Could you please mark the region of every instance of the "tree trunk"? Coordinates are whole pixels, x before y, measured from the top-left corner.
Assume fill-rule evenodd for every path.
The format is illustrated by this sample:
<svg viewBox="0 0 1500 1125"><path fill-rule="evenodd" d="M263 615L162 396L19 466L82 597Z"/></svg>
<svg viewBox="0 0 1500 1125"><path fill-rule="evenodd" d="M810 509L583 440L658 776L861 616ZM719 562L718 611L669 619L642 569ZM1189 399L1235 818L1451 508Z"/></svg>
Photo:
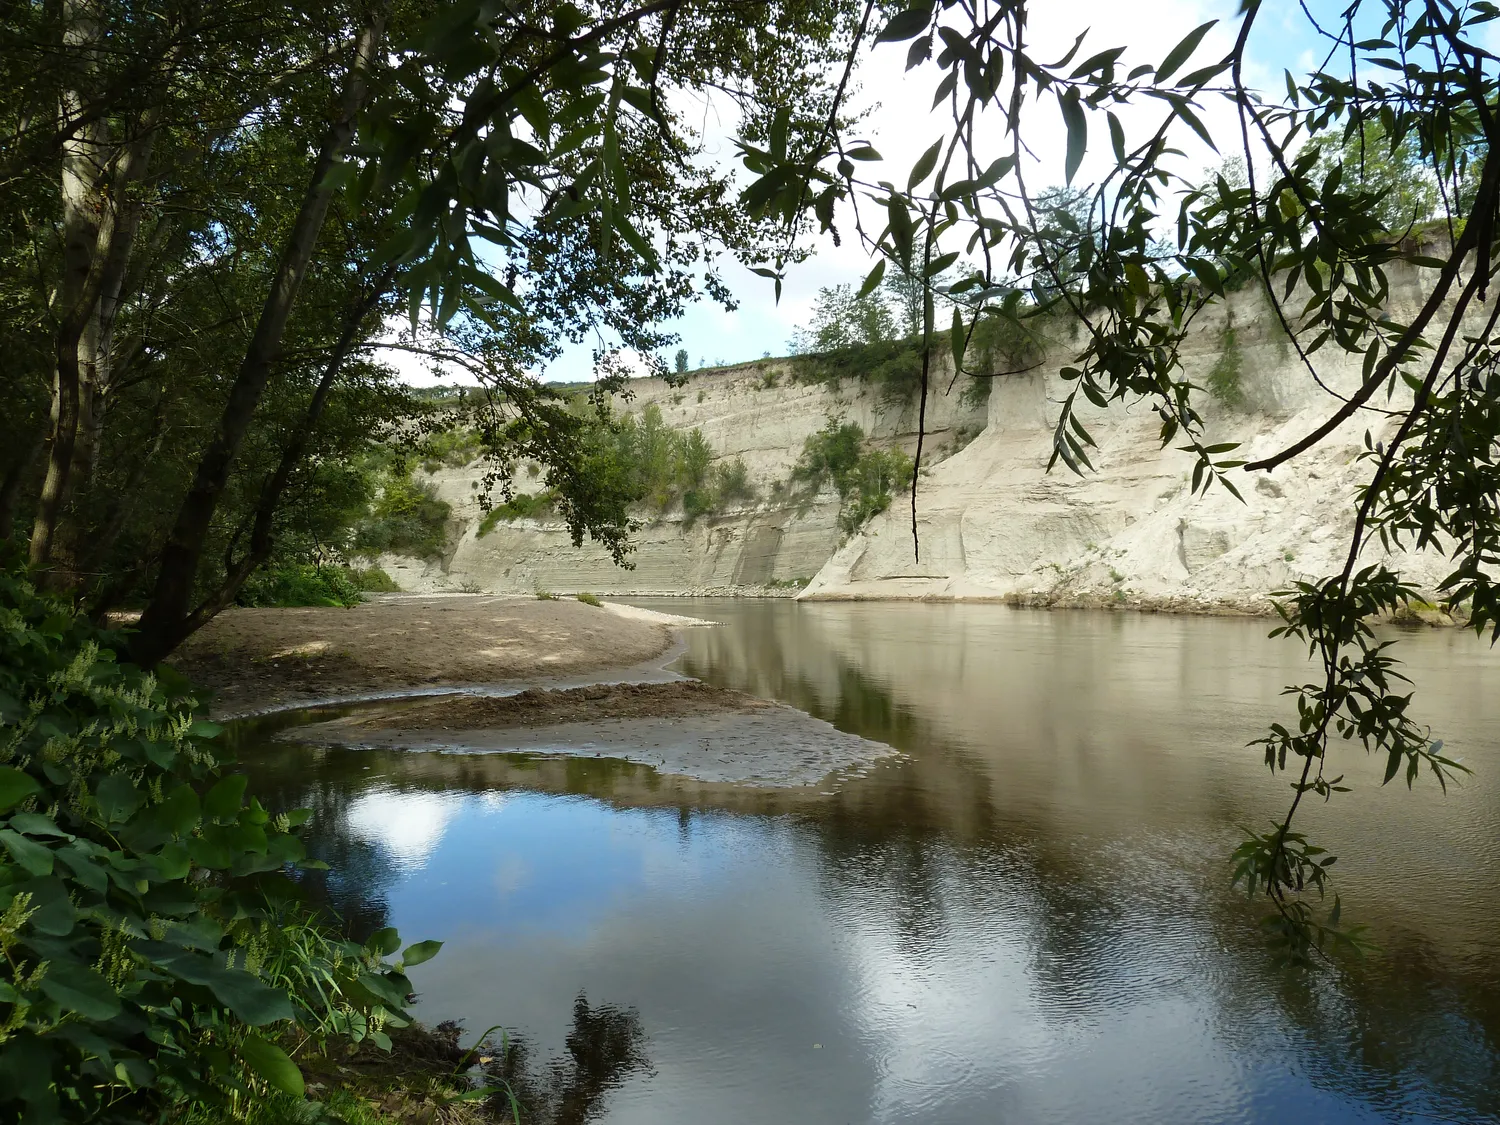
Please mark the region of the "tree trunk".
<svg viewBox="0 0 1500 1125"><path fill-rule="evenodd" d="M46 571L43 581L50 588L77 591L78 557L84 531L72 502L92 478L109 390L110 354L114 323L141 213L141 202L134 192L149 164L160 107L142 114L134 139L126 144L111 139L105 117L93 111L91 90L67 89L59 97L59 119L65 138L62 145L63 266L57 302L60 318L57 334L46 475L40 492L30 545L30 564ZM101 35L96 0L64 0L63 45L91 63ZM85 82L96 70L84 65Z"/></svg>
<svg viewBox="0 0 1500 1125"><path fill-rule="evenodd" d="M217 590L190 613L184 623L183 637L189 635L231 604L248 576L269 557L274 544L272 521L293 472L302 461L332 389L357 340L363 320L379 303L395 277L397 267L388 265L368 293L351 312L325 366L302 423L293 434L274 471L263 484L257 504L247 552L236 564L226 560L226 578Z"/></svg>
<svg viewBox="0 0 1500 1125"><path fill-rule="evenodd" d="M67 135L62 145L61 190L63 242L61 274L56 305L61 316L55 341L53 390L47 446L47 468L37 506L29 554L33 567L48 568L53 562L53 536L68 496L80 404L80 347L91 319L97 289L91 283L96 271L102 217L109 209L100 189L109 137L103 119L94 119L70 132L70 124L83 118L88 98L84 91L66 88L60 95L58 111L62 129ZM93 0L63 0L63 47L91 59L102 32ZM86 64L83 70L86 75L94 70Z"/></svg>
<svg viewBox="0 0 1500 1125"><path fill-rule="evenodd" d="M369 73L376 63L384 22L383 12L359 35L340 113L326 134L301 205L255 330L232 386L216 432L199 461L192 485L178 510L177 519L164 548L155 586L131 647L132 658L145 667L153 667L202 622L191 609L194 588L212 520L230 476L233 463L268 384L292 308L306 274L333 195L329 177L351 142L357 116L366 98Z"/></svg>

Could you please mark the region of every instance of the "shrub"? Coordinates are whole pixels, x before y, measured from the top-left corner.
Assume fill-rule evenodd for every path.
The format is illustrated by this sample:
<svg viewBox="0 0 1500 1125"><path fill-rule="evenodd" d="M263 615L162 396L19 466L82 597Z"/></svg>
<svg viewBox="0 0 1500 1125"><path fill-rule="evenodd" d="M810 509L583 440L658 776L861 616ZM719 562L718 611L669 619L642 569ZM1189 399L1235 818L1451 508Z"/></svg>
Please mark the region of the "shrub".
<svg viewBox="0 0 1500 1125"><path fill-rule="evenodd" d="M483 441L478 432L466 428L454 428L430 434L421 445L423 469L431 474L444 467L464 467L476 459L483 453Z"/></svg>
<svg viewBox="0 0 1500 1125"><path fill-rule="evenodd" d="M353 568L348 572L360 591L382 593L392 593L401 592L401 588L386 571L376 565L364 568Z"/></svg>
<svg viewBox="0 0 1500 1125"><path fill-rule="evenodd" d="M1242 385L1242 355L1237 345L1235 330L1231 326L1224 331L1222 339L1222 350L1206 378L1207 389L1214 398L1229 407L1242 407L1246 401Z"/></svg>
<svg viewBox="0 0 1500 1125"><path fill-rule="evenodd" d="M806 440L802 454L792 471L792 481L802 485L804 500L809 499L827 484L831 484L840 498L840 525L845 534L851 534L890 505L893 493L909 481L912 468L911 460L899 450L866 449L863 430L857 423L841 423L837 418L829 418L824 428Z"/></svg>
<svg viewBox="0 0 1500 1125"><path fill-rule="evenodd" d="M598 597L591 593L587 592L580 592L575 595L576 600L587 605L597 607L601 607L602 603Z"/></svg>
<svg viewBox="0 0 1500 1125"><path fill-rule="evenodd" d="M253 573L240 589L235 602L242 606L336 606L351 607L363 601L361 590L377 588L363 585L355 576L358 572L342 567L323 565L288 565ZM392 590L397 587L380 568L369 568L381 576Z"/></svg>
<svg viewBox="0 0 1500 1125"><path fill-rule="evenodd" d="M99 630L13 573L0 572L0 986L0 1119L39 1122L154 1121L196 1104L221 1107L277 1091L301 1100L305 1086L293 1054L326 1051L335 1040L390 1044L383 1027L407 1024L403 1006L412 986L402 970L434 955L438 942L410 946L395 965L386 959L400 947L396 931L383 929L362 946L344 940L296 905L295 872L312 866L296 833L308 810L273 813L247 794L245 776L225 773L219 729L202 718L179 676L150 674L115 659L116 636Z"/></svg>
<svg viewBox="0 0 1500 1125"><path fill-rule="evenodd" d="M551 488L537 493L516 493L500 504L492 506L481 520L477 530L477 537L482 538L489 534L501 521L509 521L521 518L541 519L555 512L559 494Z"/></svg>
<svg viewBox="0 0 1500 1125"><path fill-rule="evenodd" d="M380 492L367 515L356 523L353 549L358 553L369 555L391 552L426 558L440 556L446 546L448 521L451 515L451 506L436 497L435 489L430 483L414 481L406 465L398 461L385 471Z"/></svg>

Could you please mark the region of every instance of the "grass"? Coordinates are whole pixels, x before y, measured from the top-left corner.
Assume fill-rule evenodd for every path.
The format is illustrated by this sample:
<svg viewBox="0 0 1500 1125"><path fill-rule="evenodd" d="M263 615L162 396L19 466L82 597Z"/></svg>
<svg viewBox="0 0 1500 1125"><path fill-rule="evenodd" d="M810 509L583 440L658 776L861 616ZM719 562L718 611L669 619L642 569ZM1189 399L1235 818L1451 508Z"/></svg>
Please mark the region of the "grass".
<svg viewBox="0 0 1500 1125"><path fill-rule="evenodd" d="M602 606L601 600L595 595L588 592L580 592L575 595L576 600L587 605L598 607Z"/></svg>
<svg viewBox="0 0 1500 1125"><path fill-rule="evenodd" d="M535 595L538 600L548 601L553 600L559 600L556 594L543 590L537 590Z"/></svg>

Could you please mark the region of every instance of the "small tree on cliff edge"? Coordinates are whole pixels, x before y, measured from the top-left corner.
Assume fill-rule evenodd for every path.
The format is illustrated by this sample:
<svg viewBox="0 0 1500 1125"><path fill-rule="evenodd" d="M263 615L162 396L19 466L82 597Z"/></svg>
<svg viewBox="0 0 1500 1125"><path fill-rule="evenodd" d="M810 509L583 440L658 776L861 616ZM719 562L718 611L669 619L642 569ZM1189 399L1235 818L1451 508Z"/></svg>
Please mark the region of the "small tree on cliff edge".
<svg viewBox="0 0 1500 1125"><path fill-rule="evenodd" d="M1149 404L1161 418L1160 439L1190 453L1195 492L1291 464L1350 420L1367 424L1366 483L1356 497L1346 561L1336 574L1282 592L1283 633L1304 644L1323 667L1317 682L1295 686L1296 720L1273 726L1260 744L1272 773L1290 770L1294 794L1285 816L1247 839L1236 854L1236 880L1271 900L1270 926L1296 960L1356 940L1334 897L1325 910L1332 858L1293 828L1304 799L1329 800L1341 787L1332 747L1353 740L1384 762L1386 780L1429 772L1442 783L1458 768L1411 715L1390 655L1366 621L1411 601L1416 591L1386 565L1360 565L1361 550L1370 542L1447 551L1453 566L1440 594L1481 633L1500 634L1500 393L1496 237L1500 224L1500 72L1485 44L1500 8L1413 0L1353 0L1324 23L1304 4L1300 17L1326 49L1324 64L1271 90L1251 90L1245 79L1249 44L1280 33L1263 18L1263 0L1242 0L1236 22L1202 24L1159 57L1141 58L1080 34L1064 55L1032 53L1027 0L943 0L870 15L855 51L905 51L909 86L930 74L938 114L929 146L908 170L883 169L877 149L831 124L812 150L744 146L752 213L794 218L810 207L827 230L844 221L879 258L863 294L893 271L925 280L922 403L937 348L971 376L969 344L982 318L1018 320L1066 311L1083 329L1056 421L1051 463L1087 473L1093 442L1074 405ZM1363 380L1302 438L1249 464L1204 435L1200 389L1184 374L1181 347L1200 312L1223 299L1229 279L1259 278L1311 381L1327 353L1359 356ZM1091 144L1110 156L1101 183L1046 216L1024 136L1061 125L1066 137L1062 180L1071 186ZM1247 171L1243 185L1219 177L1201 186L1176 142L1195 135L1211 147L1236 147ZM1391 193L1368 169L1396 163L1436 190L1436 221L1414 229L1425 204ZM981 264L955 287L969 306L934 324L931 281L963 254ZM1388 266L1418 270L1421 305L1403 322L1390 317ZM1199 114L1210 101L1226 107L1234 129L1210 132ZM1010 276L1032 291L1030 303L1001 283Z"/></svg>

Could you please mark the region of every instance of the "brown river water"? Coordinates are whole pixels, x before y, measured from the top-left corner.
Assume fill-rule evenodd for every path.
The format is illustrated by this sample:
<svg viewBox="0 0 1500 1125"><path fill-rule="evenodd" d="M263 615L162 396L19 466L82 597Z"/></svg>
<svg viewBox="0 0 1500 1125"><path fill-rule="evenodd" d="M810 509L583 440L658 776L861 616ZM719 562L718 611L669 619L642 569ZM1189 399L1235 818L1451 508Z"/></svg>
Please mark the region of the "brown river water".
<svg viewBox="0 0 1500 1125"><path fill-rule="evenodd" d="M806 790L751 789L686 781L618 760L531 753L467 755L313 748L269 738L310 713L240 724L240 752L258 787L279 804L314 807L313 851L333 867L318 889L358 931L396 924L408 940L443 939L440 957L413 971L423 1020L462 1019L473 1035L498 1023L525 1045L537 1082L572 1083L541 1120L628 1125L1063 1122L1347 1122L1500 1120L1500 655L1466 632L1399 633L1418 715L1475 774L1460 789L1380 784L1381 766L1350 747L1334 765L1355 791L1307 808L1301 826L1334 852L1346 916L1368 925L1375 952L1311 972L1276 968L1256 929L1259 907L1230 890L1228 857L1243 827L1265 827L1290 795L1245 744L1291 710L1280 689L1310 671L1293 643L1266 639L1267 622L909 603L815 604L700 599L639 603L724 623L689 631L676 671L796 706L848 732L895 746L903 755Z"/></svg>

